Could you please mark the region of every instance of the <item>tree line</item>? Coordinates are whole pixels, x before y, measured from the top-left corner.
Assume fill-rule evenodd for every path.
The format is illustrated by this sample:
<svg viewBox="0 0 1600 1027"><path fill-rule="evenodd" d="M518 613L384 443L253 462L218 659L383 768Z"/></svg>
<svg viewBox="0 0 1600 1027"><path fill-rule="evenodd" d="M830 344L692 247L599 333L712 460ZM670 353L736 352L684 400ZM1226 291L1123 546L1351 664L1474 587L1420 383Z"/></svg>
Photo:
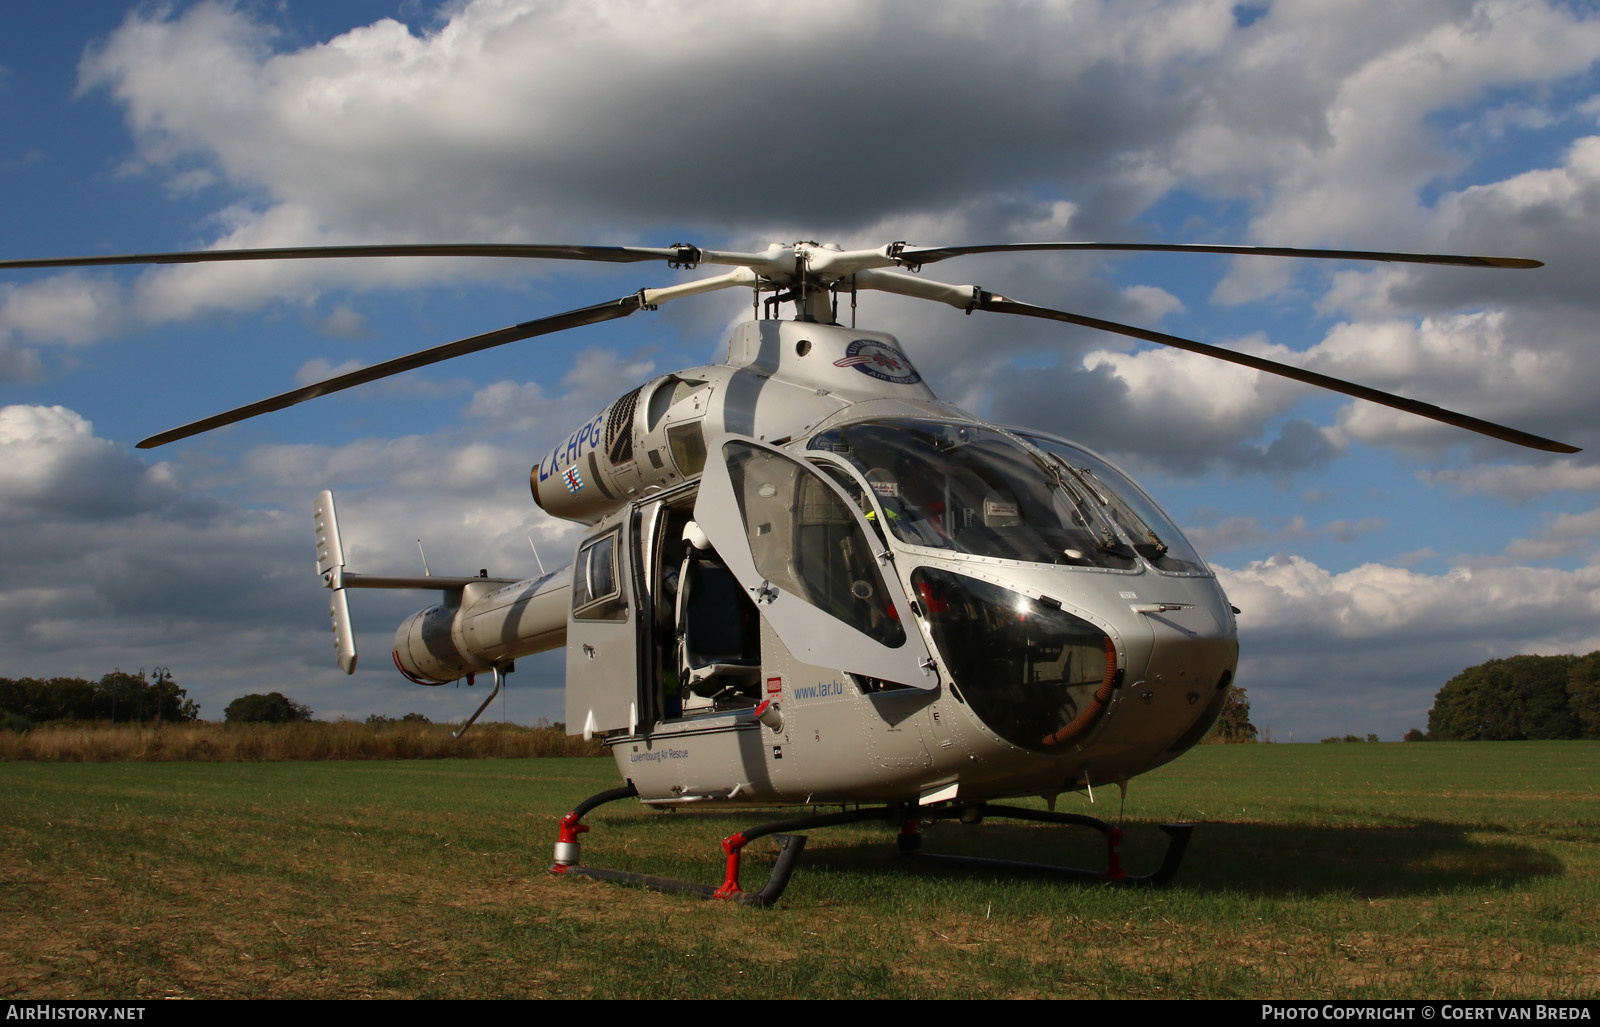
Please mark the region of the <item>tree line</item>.
<svg viewBox="0 0 1600 1027"><path fill-rule="evenodd" d="M1466 669L1439 689L1428 718L1428 732L1412 729L1405 739L1442 741L1600 739L1600 650L1586 655L1521 656L1492 660ZM0 679L0 729L21 730L50 721L191 722L199 720L200 707L164 668L151 675L115 670L94 681L76 677ZM238 697L223 711L227 722L272 722L309 721L314 713L306 706L275 692ZM1235 687L1205 742L1246 742L1258 739L1245 689Z"/></svg>
<svg viewBox="0 0 1600 1027"><path fill-rule="evenodd" d="M1523 655L1489 661L1465 670L1440 688L1429 715L1426 735L1414 729L1406 738L1447 741L1600 739L1600 650L1584 656L1570 655L1545 656Z"/></svg>
<svg viewBox="0 0 1600 1027"><path fill-rule="evenodd" d="M0 679L0 730L24 731L38 724L67 721L107 721L115 723L185 723L199 721L200 705L188 698L186 690L178 685L170 673L163 668L151 675L115 670L94 681L73 677ZM231 723L281 723L312 720L313 710L277 692L237 697L224 710L224 721ZM408 715L408 721L421 715Z"/></svg>
<svg viewBox="0 0 1600 1027"><path fill-rule="evenodd" d="M0 728L23 730L32 725L52 721L189 722L198 720L200 708L164 669L151 676L114 670L97 680L64 677L50 678L0 679Z"/></svg>

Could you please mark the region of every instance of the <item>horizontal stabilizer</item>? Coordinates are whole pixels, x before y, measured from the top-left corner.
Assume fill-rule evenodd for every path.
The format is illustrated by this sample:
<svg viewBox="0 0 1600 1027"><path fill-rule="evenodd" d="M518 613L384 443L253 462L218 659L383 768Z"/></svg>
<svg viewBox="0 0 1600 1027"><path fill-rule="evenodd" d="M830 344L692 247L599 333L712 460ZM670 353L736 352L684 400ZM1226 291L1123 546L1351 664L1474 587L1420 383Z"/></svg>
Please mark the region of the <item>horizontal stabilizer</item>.
<svg viewBox="0 0 1600 1027"><path fill-rule="evenodd" d="M518 583L518 579L491 578L484 576L469 576L465 577L436 575L400 576L381 576L350 573L342 575L342 588L398 589L413 589L449 591L461 590L470 585L483 585L500 586Z"/></svg>

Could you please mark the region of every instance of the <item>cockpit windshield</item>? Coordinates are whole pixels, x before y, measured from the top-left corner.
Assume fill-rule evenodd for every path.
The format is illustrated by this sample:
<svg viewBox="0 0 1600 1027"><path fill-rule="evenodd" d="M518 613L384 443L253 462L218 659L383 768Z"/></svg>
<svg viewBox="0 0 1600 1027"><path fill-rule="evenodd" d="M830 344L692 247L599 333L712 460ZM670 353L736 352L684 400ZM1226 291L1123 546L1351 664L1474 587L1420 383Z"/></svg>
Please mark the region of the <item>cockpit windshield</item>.
<svg viewBox="0 0 1600 1027"><path fill-rule="evenodd" d="M1055 440L1030 439L1033 450L1006 432L977 425L905 419L890 419L845 425L817 435L808 447L838 454L854 464L874 492L890 532L905 544L1004 559L1115 570L1136 570L1141 555L1160 571L1204 573L1204 568L1175 529L1136 488L1101 461Z"/></svg>
<svg viewBox="0 0 1600 1027"><path fill-rule="evenodd" d="M1136 554L1081 485L1063 478L1054 465L1001 432L972 425L910 420L889 420L846 425L816 436L809 448L840 453L857 467L875 494L890 532L907 544L1013 560L1125 570L1137 567Z"/></svg>
<svg viewBox="0 0 1600 1027"><path fill-rule="evenodd" d="M1044 451L1065 472L1078 481L1107 512L1135 547L1157 570L1177 574L1203 574L1209 572L1200 557L1165 513L1132 481L1115 468L1090 452L1061 440L1030 433L1019 433L1026 441Z"/></svg>

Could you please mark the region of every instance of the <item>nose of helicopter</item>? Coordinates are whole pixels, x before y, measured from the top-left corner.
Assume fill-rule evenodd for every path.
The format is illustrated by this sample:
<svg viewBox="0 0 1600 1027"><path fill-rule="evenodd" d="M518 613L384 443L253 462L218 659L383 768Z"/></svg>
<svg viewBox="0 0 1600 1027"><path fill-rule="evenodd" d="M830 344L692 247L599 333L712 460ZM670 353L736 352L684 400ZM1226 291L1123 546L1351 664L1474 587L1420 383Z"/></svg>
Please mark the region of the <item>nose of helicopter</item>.
<svg viewBox="0 0 1600 1027"><path fill-rule="evenodd" d="M1133 609L1150 629L1148 655L1142 667L1129 666L1121 702L1096 739L1098 751L1128 765L1132 774L1164 763L1196 744L1217 718L1232 682L1238 659L1237 633L1229 606L1211 581L1196 581L1182 601L1133 604Z"/></svg>
<svg viewBox="0 0 1600 1027"><path fill-rule="evenodd" d="M1012 746L1044 755L1073 757L1092 736L1096 754L1145 769L1166 761L1168 748L1185 749L1202 735L1219 709L1238 656L1231 610L1212 578L1162 578L1158 584L1163 601L1142 602L1128 579L1086 578L1071 571L1045 570L1059 579L1047 584L1081 586L1072 608L959 572L924 566L912 573L912 582L957 695L985 727ZM1090 581L1106 590L1091 596L1081 588Z"/></svg>

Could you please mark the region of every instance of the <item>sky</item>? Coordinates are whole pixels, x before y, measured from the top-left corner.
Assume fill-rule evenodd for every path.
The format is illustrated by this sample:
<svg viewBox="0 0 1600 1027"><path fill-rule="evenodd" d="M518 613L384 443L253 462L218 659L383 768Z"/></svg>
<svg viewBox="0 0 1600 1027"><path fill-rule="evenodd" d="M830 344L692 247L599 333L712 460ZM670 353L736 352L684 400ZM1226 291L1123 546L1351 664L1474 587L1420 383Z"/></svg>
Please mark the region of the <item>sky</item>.
<svg viewBox="0 0 1600 1027"><path fill-rule="evenodd" d="M1584 2L956 2L541 0L57 4L23 0L0 6L0 258L374 242L544 242L755 249L808 238L853 247L1073 240L1229 243L1531 256L1547 266L1518 271L1171 255L990 255L943 261L923 274L1294 363L1584 447L1575 457L1537 453L1216 361L1062 326L863 293L858 323L895 333L939 395L985 417L1057 433L1097 448L1130 471L1187 531L1240 611L1240 684L1275 742L1374 732L1387 741L1425 724L1435 691L1465 667L1499 656L1600 650L1600 470L1594 401L1600 309L1600 5ZM701 274L658 266L411 259L3 273L0 294L0 677L79 675L167 667L211 720L246 692L282 691L327 718L423 712L439 721L467 716L486 691L406 684L387 659L394 625L430 600L418 593L353 593L362 663L353 678L338 672L314 558L311 499L334 489L351 570L382 573L433 572L526 576L568 560L579 530L542 514L528 497L527 470L552 443L650 375L710 362L750 299L728 292L434 366L151 451L132 448L144 436L362 364ZM491 718L560 719L564 653L521 660Z"/></svg>

